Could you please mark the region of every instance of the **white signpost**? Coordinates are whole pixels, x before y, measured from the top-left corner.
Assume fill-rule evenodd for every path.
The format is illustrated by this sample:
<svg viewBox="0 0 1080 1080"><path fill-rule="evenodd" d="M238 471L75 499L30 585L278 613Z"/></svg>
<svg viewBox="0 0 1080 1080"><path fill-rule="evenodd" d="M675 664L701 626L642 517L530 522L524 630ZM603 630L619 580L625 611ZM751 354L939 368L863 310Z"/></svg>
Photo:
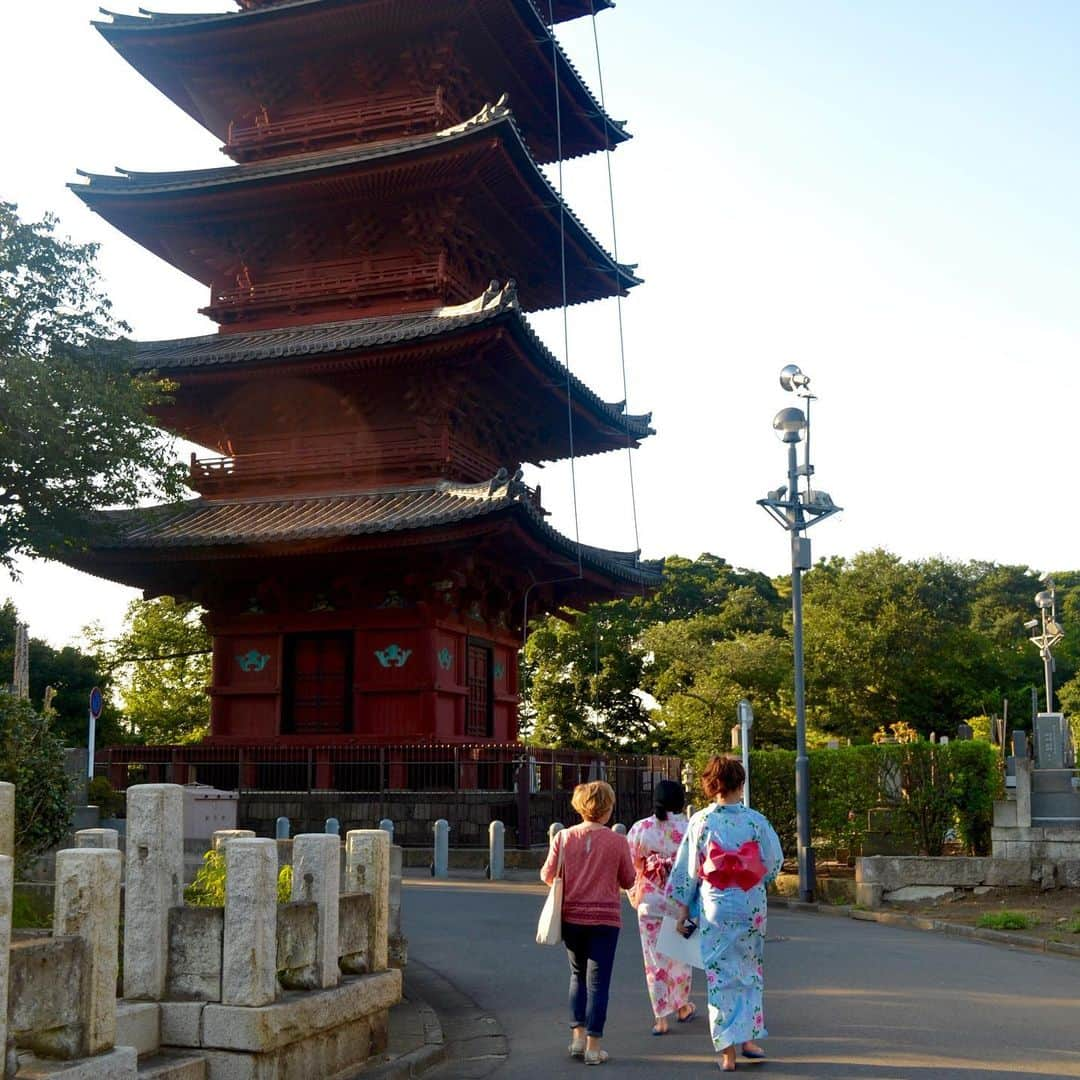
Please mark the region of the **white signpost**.
<svg viewBox="0 0 1080 1080"><path fill-rule="evenodd" d="M88 745L88 779L92 780L94 776L95 736L96 721L100 717L103 704L102 691L96 687L91 692L89 698Z"/></svg>
<svg viewBox="0 0 1080 1080"><path fill-rule="evenodd" d="M738 717L741 729L740 734L740 741L742 757L742 762L746 776L743 800L745 806L750 808L750 773L749 748L750 730L753 724L753 711L750 702L742 698L738 703Z"/></svg>

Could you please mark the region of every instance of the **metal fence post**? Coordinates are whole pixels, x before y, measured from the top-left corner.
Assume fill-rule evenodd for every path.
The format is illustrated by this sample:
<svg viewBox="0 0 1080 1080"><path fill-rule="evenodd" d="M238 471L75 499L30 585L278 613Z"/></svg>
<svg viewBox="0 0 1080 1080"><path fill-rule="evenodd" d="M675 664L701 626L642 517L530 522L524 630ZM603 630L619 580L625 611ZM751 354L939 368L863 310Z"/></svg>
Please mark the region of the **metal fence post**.
<svg viewBox="0 0 1080 1080"><path fill-rule="evenodd" d="M489 826L489 849L488 878L494 881L503 879L505 875L504 858L504 847L505 827L501 821L492 821Z"/></svg>
<svg viewBox="0 0 1080 1080"><path fill-rule="evenodd" d="M627 827L621 823L617 823L612 826L612 831L618 835L627 836Z"/></svg>
<svg viewBox="0 0 1080 1080"><path fill-rule="evenodd" d="M432 874L435 878L444 879L448 878L448 848L450 825L445 819L439 819L433 824L434 840L434 857L432 867Z"/></svg>
<svg viewBox="0 0 1080 1080"><path fill-rule="evenodd" d="M393 844L394 840L394 825L393 821L387 818L382 818L378 824L378 828L383 831L388 833L390 839L390 843Z"/></svg>
<svg viewBox="0 0 1080 1080"><path fill-rule="evenodd" d="M286 840L290 839L291 829L291 823L289 818L285 816L281 816L276 819L275 828L275 840Z"/></svg>
<svg viewBox="0 0 1080 1080"><path fill-rule="evenodd" d="M548 832L548 839L549 847L553 844L554 838L556 834L564 829L564 825L560 822L552 822L549 827Z"/></svg>
<svg viewBox="0 0 1080 1080"><path fill-rule="evenodd" d="M325 833L328 834L340 836L341 828L339 819L335 817L328 817L325 822Z"/></svg>

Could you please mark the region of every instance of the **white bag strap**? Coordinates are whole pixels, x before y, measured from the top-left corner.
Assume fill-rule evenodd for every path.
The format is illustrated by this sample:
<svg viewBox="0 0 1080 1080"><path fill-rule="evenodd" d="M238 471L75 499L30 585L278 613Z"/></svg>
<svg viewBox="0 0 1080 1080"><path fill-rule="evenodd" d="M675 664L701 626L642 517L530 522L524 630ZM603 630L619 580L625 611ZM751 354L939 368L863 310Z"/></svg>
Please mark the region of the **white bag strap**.
<svg viewBox="0 0 1080 1080"><path fill-rule="evenodd" d="M556 880L562 877L563 873L563 864L565 852L565 844L558 839L561 833L556 835L554 842L558 843L559 850L558 854Z"/></svg>

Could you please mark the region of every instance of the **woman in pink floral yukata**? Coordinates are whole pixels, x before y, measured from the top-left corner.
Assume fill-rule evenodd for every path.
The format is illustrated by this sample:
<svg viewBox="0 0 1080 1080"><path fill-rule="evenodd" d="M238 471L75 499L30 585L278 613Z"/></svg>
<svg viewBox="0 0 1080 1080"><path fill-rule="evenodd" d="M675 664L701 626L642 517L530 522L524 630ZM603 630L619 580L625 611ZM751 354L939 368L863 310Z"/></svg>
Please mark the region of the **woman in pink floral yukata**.
<svg viewBox="0 0 1080 1080"><path fill-rule="evenodd" d="M685 793L683 786L677 782L665 780L656 785L656 814L633 825L627 836L637 879L629 895L636 908L647 983L655 1020L653 1035L665 1035L668 1030L668 1015L675 1013L680 1024L693 1019L696 1009L690 1001L692 968L657 952L657 940L664 916L677 916L676 908L666 897L667 878L688 824L684 813Z"/></svg>

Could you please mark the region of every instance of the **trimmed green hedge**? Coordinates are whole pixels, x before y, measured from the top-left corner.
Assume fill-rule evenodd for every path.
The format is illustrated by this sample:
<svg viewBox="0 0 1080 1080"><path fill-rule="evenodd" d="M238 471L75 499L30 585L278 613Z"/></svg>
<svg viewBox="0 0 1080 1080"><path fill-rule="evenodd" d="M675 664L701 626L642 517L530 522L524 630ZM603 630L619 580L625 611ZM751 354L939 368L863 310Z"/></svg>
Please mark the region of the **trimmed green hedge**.
<svg viewBox="0 0 1080 1080"><path fill-rule="evenodd" d="M948 830L955 828L970 853L989 853L993 802L1000 796L1001 780L995 749L984 742L960 741L942 745L925 742L809 751L813 843L825 852L857 851L867 830L867 811L878 806L892 806L911 833L920 851L933 855L941 853ZM787 750L751 751L751 798L753 806L765 814L776 829L786 852L794 853L796 844L795 783L795 753Z"/></svg>

